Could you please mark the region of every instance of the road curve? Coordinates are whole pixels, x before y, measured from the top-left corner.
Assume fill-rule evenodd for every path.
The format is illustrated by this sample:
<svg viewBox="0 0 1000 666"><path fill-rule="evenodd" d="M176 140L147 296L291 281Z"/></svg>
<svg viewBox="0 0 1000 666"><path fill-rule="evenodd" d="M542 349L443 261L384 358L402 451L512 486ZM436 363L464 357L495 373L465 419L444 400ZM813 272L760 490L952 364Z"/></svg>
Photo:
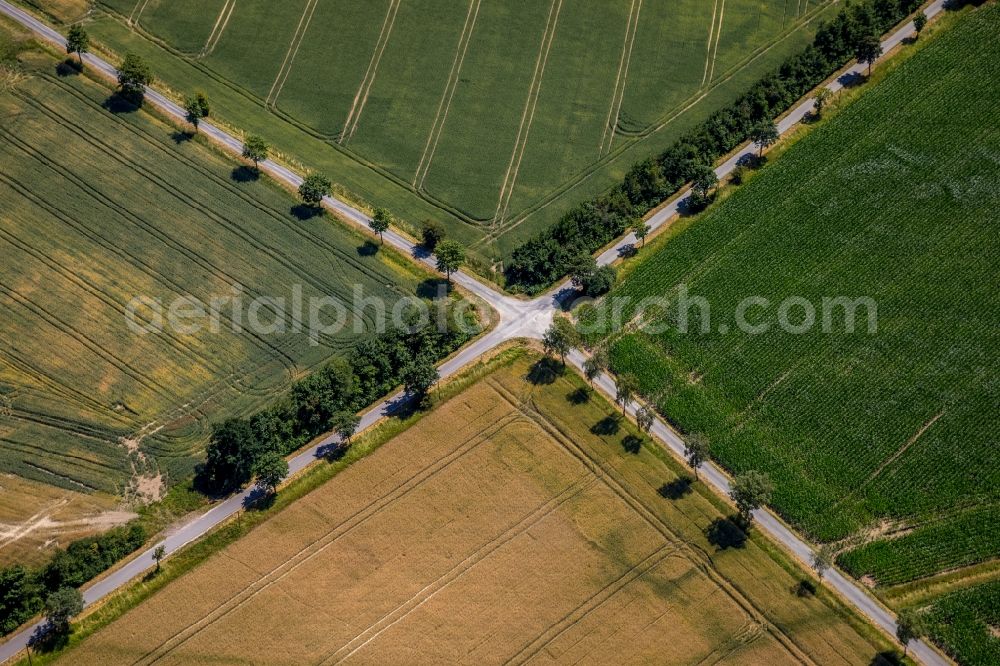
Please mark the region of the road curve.
<svg viewBox="0 0 1000 666"><path fill-rule="evenodd" d="M491 305L500 318L493 329L465 347L438 367L441 378L449 378L505 341L521 338L541 338L572 287L565 281L534 301L511 298L459 270L451 276L459 286ZM226 499L170 533L166 537L83 591L85 604L94 604L153 567L152 552L161 545L169 556L235 515L254 495L253 487ZM835 570L826 576L826 584L837 590L846 601L888 633L895 635L895 616L858 585ZM814 548L770 512L762 509L754 513L758 528L787 549L808 568ZM48 25L5 0L0 0L0 12L34 32L38 37L65 49L65 37ZM325 450L340 443L338 436L330 435L289 459L289 474L296 474L322 457ZM434 259L421 251L412 241L394 230L385 231L383 240L413 259L434 269ZM391 414L405 396L400 392L379 402L362 415L359 430L367 429ZM327 196L322 203L342 218L369 232L369 216L339 199ZM21 653L41 623L34 624L9 637L0 647L0 664ZM152 88L147 88L145 100L179 123L184 124L187 114L181 107ZM243 141L208 122L201 122L199 131L240 157ZM657 417L650 434L677 455L683 457L683 443L676 433ZM927 666L944 666L951 663L923 641L909 642L910 655ZM269 159L260 164L262 170L289 187L296 188L302 183L302 176ZM728 496L729 478L721 468L710 462L700 468L702 478L720 493ZM678 213L679 203L690 194L687 189L646 221L654 232ZM783 135L815 108L811 97L795 107L776 124ZM612 264L621 257L625 248L638 242L631 232L597 257L600 265ZM914 32L913 22L905 24L881 42L886 55ZM94 54L83 54L85 65L116 81L117 69ZM750 144L715 169L720 180L729 175L743 156L755 152ZM605 372L594 383L606 396L615 397L614 379ZM844 78L861 74L865 68L858 64L826 87L834 91L842 89ZM936 0L924 9L929 19L942 11L947 0ZM579 369L586 356L574 349L567 359ZM634 402L626 408L633 416L637 406Z"/></svg>

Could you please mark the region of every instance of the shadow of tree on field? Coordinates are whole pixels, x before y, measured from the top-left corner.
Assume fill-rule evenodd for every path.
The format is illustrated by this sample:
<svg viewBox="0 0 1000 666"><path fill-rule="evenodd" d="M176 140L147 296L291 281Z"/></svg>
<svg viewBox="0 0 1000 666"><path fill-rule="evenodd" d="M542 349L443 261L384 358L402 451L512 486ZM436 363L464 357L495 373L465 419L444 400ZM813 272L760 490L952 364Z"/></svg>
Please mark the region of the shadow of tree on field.
<svg viewBox="0 0 1000 666"><path fill-rule="evenodd" d="M729 517L715 519L706 529L706 535L709 542L719 550L725 550L731 548L743 548L748 538L742 519L738 516L734 515Z"/></svg>
<svg viewBox="0 0 1000 666"><path fill-rule="evenodd" d="M82 73L82 69L78 61L68 58L67 59L58 63L55 67L56 74L60 77L76 76Z"/></svg>
<svg viewBox="0 0 1000 666"><path fill-rule="evenodd" d="M544 357L532 365L526 377L527 381L535 385L546 385L554 383L556 378L564 372L564 368L556 361L548 357Z"/></svg>
<svg viewBox="0 0 1000 666"><path fill-rule="evenodd" d="M792 593L801 598L815 596L817 591L817 587L815 583L808 579L801 579L799 583L792 588Z"/></svg>
<svg viewBox="0 0 1000 666"><path fill-rule="evenodd" d="M428 278L418 284L416 291L417 297L433 300L446 297L451 292L451 286L449 282L442 278Z"/></svg>
<svg viewBox="0 0 1000 666"><path fill-rule="evenodd" d="M620 429L620 418L617 414L607 416L600 420L595 425L591 427L591 433L600 436L609 436L617 434Z"/></svg>
<svg viewBox="0 0 1000 666"><path fill-rule="evenodd" d="M641 450L643 440L639 437L632 434L628 434L622 439L622 444L624 451L633 455L638 455Z"/></svg>
<svg viewBox="0 0 1000 666"><path fill-rule="evenodd" d="M323 214L323 208L311 206L304 204L298 204L291 207L290 212L292 216L301 221L308 221Z"/></svg>
<svg viewBox="0 0 1000 666"><path fill-rule="evenodd" d="M357 252L358 256L367 257L373 256L379 252L379 246L371 240L365 240L361 245L357 247Z"/></svg>
<svg viewBox="0 0 1000 666"><path fill-rule="evenodd" d="M242 165L234 168L231 173L231 178L234 182L241 183L256 182L260 177L259 171L250 166Z"/></svg>
<svg viewBox="0 0 1000 666"><path fill-rule="evenodd" d="M120 114L133 113L139 110L142 105L142 101L123 95L119 92L115 92L105 100L102 105L105 109L114 114Z"/></svg>
<svg viewBox="0 0 1000 666"><path fill-rule="evenodd" d="M875 655L869 663L869 666L901 666L904 662L902 657L896 650L886 650Z"/></svg>
<svg viewBox="0 0 1000 666"><path fill-rule="evenodd" d="M190 141L194 138L194 134L190 132L177 130L179 131L175 131L170 135L175 144L179 145Z"/></svg>
<svg viewBox="0 0 1000 666"><path fill-rule="evenodd" d="M580 387L566 395L567 401L574 405L580 405L589 402L590 398L590 391L585 387Z"/></svg>
<svg viewBox="0 0 1000 666"><path fill-rule="evenodd" d="M692 489L693 479L689 476L683 476L673 480L660 486L657 493L662 497L672 500L678 500L691 493Z"/></svg>

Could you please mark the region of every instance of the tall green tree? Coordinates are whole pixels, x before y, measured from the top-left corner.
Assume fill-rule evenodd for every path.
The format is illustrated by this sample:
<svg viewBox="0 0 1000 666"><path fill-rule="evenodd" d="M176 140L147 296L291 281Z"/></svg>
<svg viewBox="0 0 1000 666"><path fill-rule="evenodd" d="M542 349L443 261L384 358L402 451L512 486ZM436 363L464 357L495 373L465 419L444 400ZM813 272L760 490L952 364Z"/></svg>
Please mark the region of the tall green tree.
<svg viewBox="0 0 1000 666"><path fill-rule="evenodd" d="M455 241L450 239L446 239L439 242L434 252L437 263L437 270L444 272L449 283L451 282L451 274L460 269L465 260L465 252L461 245Z"/></svg>
<svg viewBox="0 0 1000 666"><path fill-rule="evenodd" d="M707 461L710 457L710 448L708 438L700 433L692 433L686 439L684 443L684 456L692 470L694 471L696 480L700 477L698 471L701 465Z"/></svg>
<svg viewBox="0 0 1000 666"><path fill-rule="evenodd" d="M584 374L586 378L591 384L601 373L607 369L609 365L606 351L598 349L590 357L586 359L583 365Z"/></svg>
<svg viewBox="0 0 1000 666"><path fill-rule="evenodd" d="M421 234L422 242L423 246L427 251L434 252L438 243L445 238L446 233L442 224L435 220L428 219L422 223Z"/></svg>
<svg viewBox="0 0 1000 666"><path fill-rule="evenodd" d="M269 146L261 136L254 134L250 134L245 137L242 153L243 158L251 160L254 164L255 171L259 172L259 162L267 160L269 152Z"/></svg>
<svg viewBox="0 0 1000 666"><path fill-rule="evenodd" d="M923 11L919 11L914 17L913 22L916 35L918 37L926 25L928 20L926 15Z"/></svg>
<svg viewBox="0 0 1000 666"><path fill-rule="evenodd" d="M694 169L694 173L692 181L692 190L700 201L704 203L707 202L714 189L718 186L719 181L714 169L706 165L697 165Z"/></svg>
<svg viewBox="0 0 1000 666"><path fill-rule="evenodd" d="M440 377L432 359L428 355L420 354L405 367L402 372L402 379L405 391L422 402L428 395L432 387L436 384Z"/></svg>
<svg viewBox="0 0 1000 666"><path fill-rule="evenodd" d="M71 619L80 614L85 606L82 595L78 589L71 587L63 587L49 594L45 603L45 611L46 617L53 631L62 634L69 633Z"/></svg>
<svg viewBox="0 0 1000 666"><path fill-rule="evenodd" d="M145 92L145 87L151 85L154 79L150 68L141 57L133 53L127 53L119 67L118 78L120 92L122 96L136 104L142 104Z"/></svg>
<svg viewBox="0 0 1000 666"><path fill-rule="evenodd" d="M615 402L621 406L623 415L625 414L626 408L638 391L639 385L638 380L633 374L627 373L617 377L616 382L616 395Z"/></svg>
<svg viewBox="0 0 1000 666"><path fill-rule="evenodd" d="M380 239L380 243L384 243L383 233L389 229L392 219L390 214L385 208L377 207L369 222L369 226L372 231L378 235Z"/></svg>
<svg viewBox="0 0 1000 666"><path fill-rule="evenodd" d="M907 654L909 642L920 638L927 633L925 619L916 609L908 608L899 612L896 622L897 623L896 636L899 641L904 647L904 657Z"/></svg>
<svg viewBox="0 0 1000 666"><path fill-rule="evenodd" d="M645 405L643 405L636 411L636 420L638 428L642 432L649 433L655 420L655 415L652 409Z"/></svg>
<svg viewBox="0 0 1000 666"><path fill-rule="evenodd" d="M232 491L246 483L252 476L254 463L260 452L256 439L247 419L232 418L214 426L208 447L204 469L201 475L210 491L222 493Z"/></svg>
<svg viewBox="0 0 1000 666"><path fill-rule="evenodd" d="M643 218L638 218L632 223L631 228L636 237L641 243L644 248L645 240L649 233L650 228L647 222Z"/></svg>
<svg viewBox="0 0 1000 666"><path fill-rule="evenodd" d="M758 156L762 156L763 150L777 142L780 135L776 124L772 121L762 121L754 126L751 131L750 136L751 140L759 147L759 152Z"/></svg>
<svg viewBox="0 0 1000 666"><path fill-rule="evenodd" d="M348 446L350 445L351 439L356 432L360 424L361 419L356 413L346 410L342 410L334 414L331 420L331 424L334 430Z"/></svg>
<svg viewBox="0 0 1000 666"><path fill-rule="evenodd" d="M81 71L84 65L82 58L82 54L89 52L90 42L89 35L81 25L77 24L70 27L67 35L66 44L66 52L69 54L77 53L80 67Z"/></svg>
<svg viewBox="0 0 1000 666"><path fill-rule="evenodd" d="M824 109L832 97L833 93L829 88L823 87L817 93L814 99L815 114L817 118L821 118Z"/></svg>
<svg viewBox="0 0 1000 666"><path fill-rule="evenodd" d="M773 492L773 484L767 474L756 470L750 470L736 476L731 485L730 495L736 505L740 515L748 526L752 524L752 513L769 502Z"/></svg>
<svg viewBox="0 0 1000 666"><path fill-rule="evenodd" d="M871 31L861 36L856 45L855 44L854 54L858 62L867 65L867 72L870 77L872 64L882 55L882 49L880 40L878 36Z"/></svg>
<svg viewBox="0 0 1000 666"><path fill-rule="evenodd" d="M155 572L159 572L161 569L161 562L166 555L166 550L164 545L160 543L154 550L152 554L152 559L156 562Z"/></svg>
<svg viewBox="0 0 1000 666"><path fill-rule="evenodd" d="M835 553L832 544L824 544L813 553L811 564L821 582L827 571L833 566Z"/></svg>
<svg viewBox="0 0 1000 666"><path fill-rule="evenodd" d="M565 358L569 351L580 342L579 335L572 323L567 318L557 316L543 335L543 347L546 354L551 354L559 357L563 366L565 366Z"/></svg>
<svg viewBox="0 0 1000 666"><path fill-rule="evenodd" d="M259 487L269 494L274 494L277 488L288 475L289 467L285 458L275 451L270 451L261 455L253 465L253 472Z"/></svg>
<svg viewBox="0 0 1000 666"><path fill-rule="evenodd" d="M332 184L329 178L319 173L314 172L305 177L298 190L301 198L305 204L314 208L320 208L323 198L330 195Z"/></svg>

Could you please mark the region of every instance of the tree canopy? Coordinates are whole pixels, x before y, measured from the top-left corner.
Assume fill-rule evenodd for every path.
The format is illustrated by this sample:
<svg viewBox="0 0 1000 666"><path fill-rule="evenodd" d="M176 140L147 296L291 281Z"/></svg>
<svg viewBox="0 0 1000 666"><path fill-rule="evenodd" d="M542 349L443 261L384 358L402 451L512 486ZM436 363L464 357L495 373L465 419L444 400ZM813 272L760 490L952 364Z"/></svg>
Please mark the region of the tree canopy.
<svg viewBox="0 0 1000 666"><path fill-rule="evenodd" d="M308 205L317 208L321 205L323 198L330 195L332 184L329 178L319 173L314 172L305 177L298 190L303 202Z"/></svg>
<svg viewBox="0 0 1000 666"><path fill-rule="evenodd" d="M145 87L151 84L154 79L150 68L140 56L127 52L119 68L118 79L121 94L128 99L136 103L141 103L145 93Z"/></svg>
<svg viewBox="0 0 1000 666"><path fill-rule="evenodd" d="M246 135L242 151L242 156L246 159L253 161L255 169L259 169L259 162L267 160L269 152L269 146L261 136L254 134Z"/></svg>
<svg viewBox="0 0 1000 666"><path fill-rule="evenodd" d="M451 274L459 269L465 261L465 252L461 245L455 241L450 239L446 239L439 242L436 247L434 252L438 270L445 273L450 282Z"/></svg>
<svg viewBox="0 0 1000 666"><path fill-rule="evenodd" d="M773 484L767 474L756 470L750 470L736 476L732 481L730 494L737 507L740 515L748 525L752 522L752 512L768 503L773 493Z"/></svg>

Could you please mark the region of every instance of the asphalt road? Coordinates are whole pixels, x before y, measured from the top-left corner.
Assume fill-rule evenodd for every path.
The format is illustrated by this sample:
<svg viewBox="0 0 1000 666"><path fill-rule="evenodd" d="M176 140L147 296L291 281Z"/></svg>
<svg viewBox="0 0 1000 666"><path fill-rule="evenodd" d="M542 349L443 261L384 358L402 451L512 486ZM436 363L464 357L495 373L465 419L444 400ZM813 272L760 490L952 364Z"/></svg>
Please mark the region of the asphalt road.
<svg viewBox="0 0 1000 666"><path fill-rule="evenodd" d="M572 292L567 281L531 301L509 297L463 272L455 272L452 280L493 307L500 320L489 333L472 342L439 366L441 378L451 377L505 341L522 338L540 339L560 307L560 302ZM162 544L168 556L238 513L255 496L253 487L227 499L178 528L116 570L83 591L85 604L92 604L145 573L153 566L152 552ZM837 590L847 602L892 636L896 633L895 615L854 582L833 569L826 575L824 584ZM808 567L815 548L767 510L754 512L757 528L791 552ZM43 39L64 49L66 40L56 30L5 0L0 0L0 12L28 28ZM339 438L332 434L289 460L290 475L298 472L320 459L326 449L339 444ZM414 259L434 268L433 258L420 251L412 240L390 229L383 240ZM0 664L22 652L40 623L25 628L0 644ZM323 204L348 221L368 231L369 216L336 198L326 197ZM361 417L360 431L388 416L404 397L400 392L375 405ZM187 115L179 105L152 89L147 89L146 102L183 124ZM651 435L678 456L683 457L683 441L659 418L651 428ZM242 152L242 141L208 122L200 123L200 132L240 156ZM701 478L723 495L729 496L729 476L712 462L699 469ZM951 663L923 641L910 641L909 653L921 663L937 666ZM269 159L259 166L272 177L296 189L302 181L302 176ZM686 190L647 220L652 233L676 215L681 202L690 194ZM814 109L812 98L791 109L776 125L783 135ZM618 261L626 248L638 242L633 234L628 234L598 257L600 266ZM82 57L87 67L116 81L118 70L97 56L86 54ZM883 53L888 53L913 33L913 23L907 23L883 41ZM729 175L742 157L756 153L754 147L749 145L715 169L720 180ZM863 74L867 67L856 65L828 86L832 91L840 90L849 78ZM613 399L615 395L614 379L605 373L594 382L596 387ZM946 0L936 0L924 10L930 19L942 10ZM581 370L585 355L575 349L567 359ZM631 403L626 409L633 417L638 404Z"/></svg>

